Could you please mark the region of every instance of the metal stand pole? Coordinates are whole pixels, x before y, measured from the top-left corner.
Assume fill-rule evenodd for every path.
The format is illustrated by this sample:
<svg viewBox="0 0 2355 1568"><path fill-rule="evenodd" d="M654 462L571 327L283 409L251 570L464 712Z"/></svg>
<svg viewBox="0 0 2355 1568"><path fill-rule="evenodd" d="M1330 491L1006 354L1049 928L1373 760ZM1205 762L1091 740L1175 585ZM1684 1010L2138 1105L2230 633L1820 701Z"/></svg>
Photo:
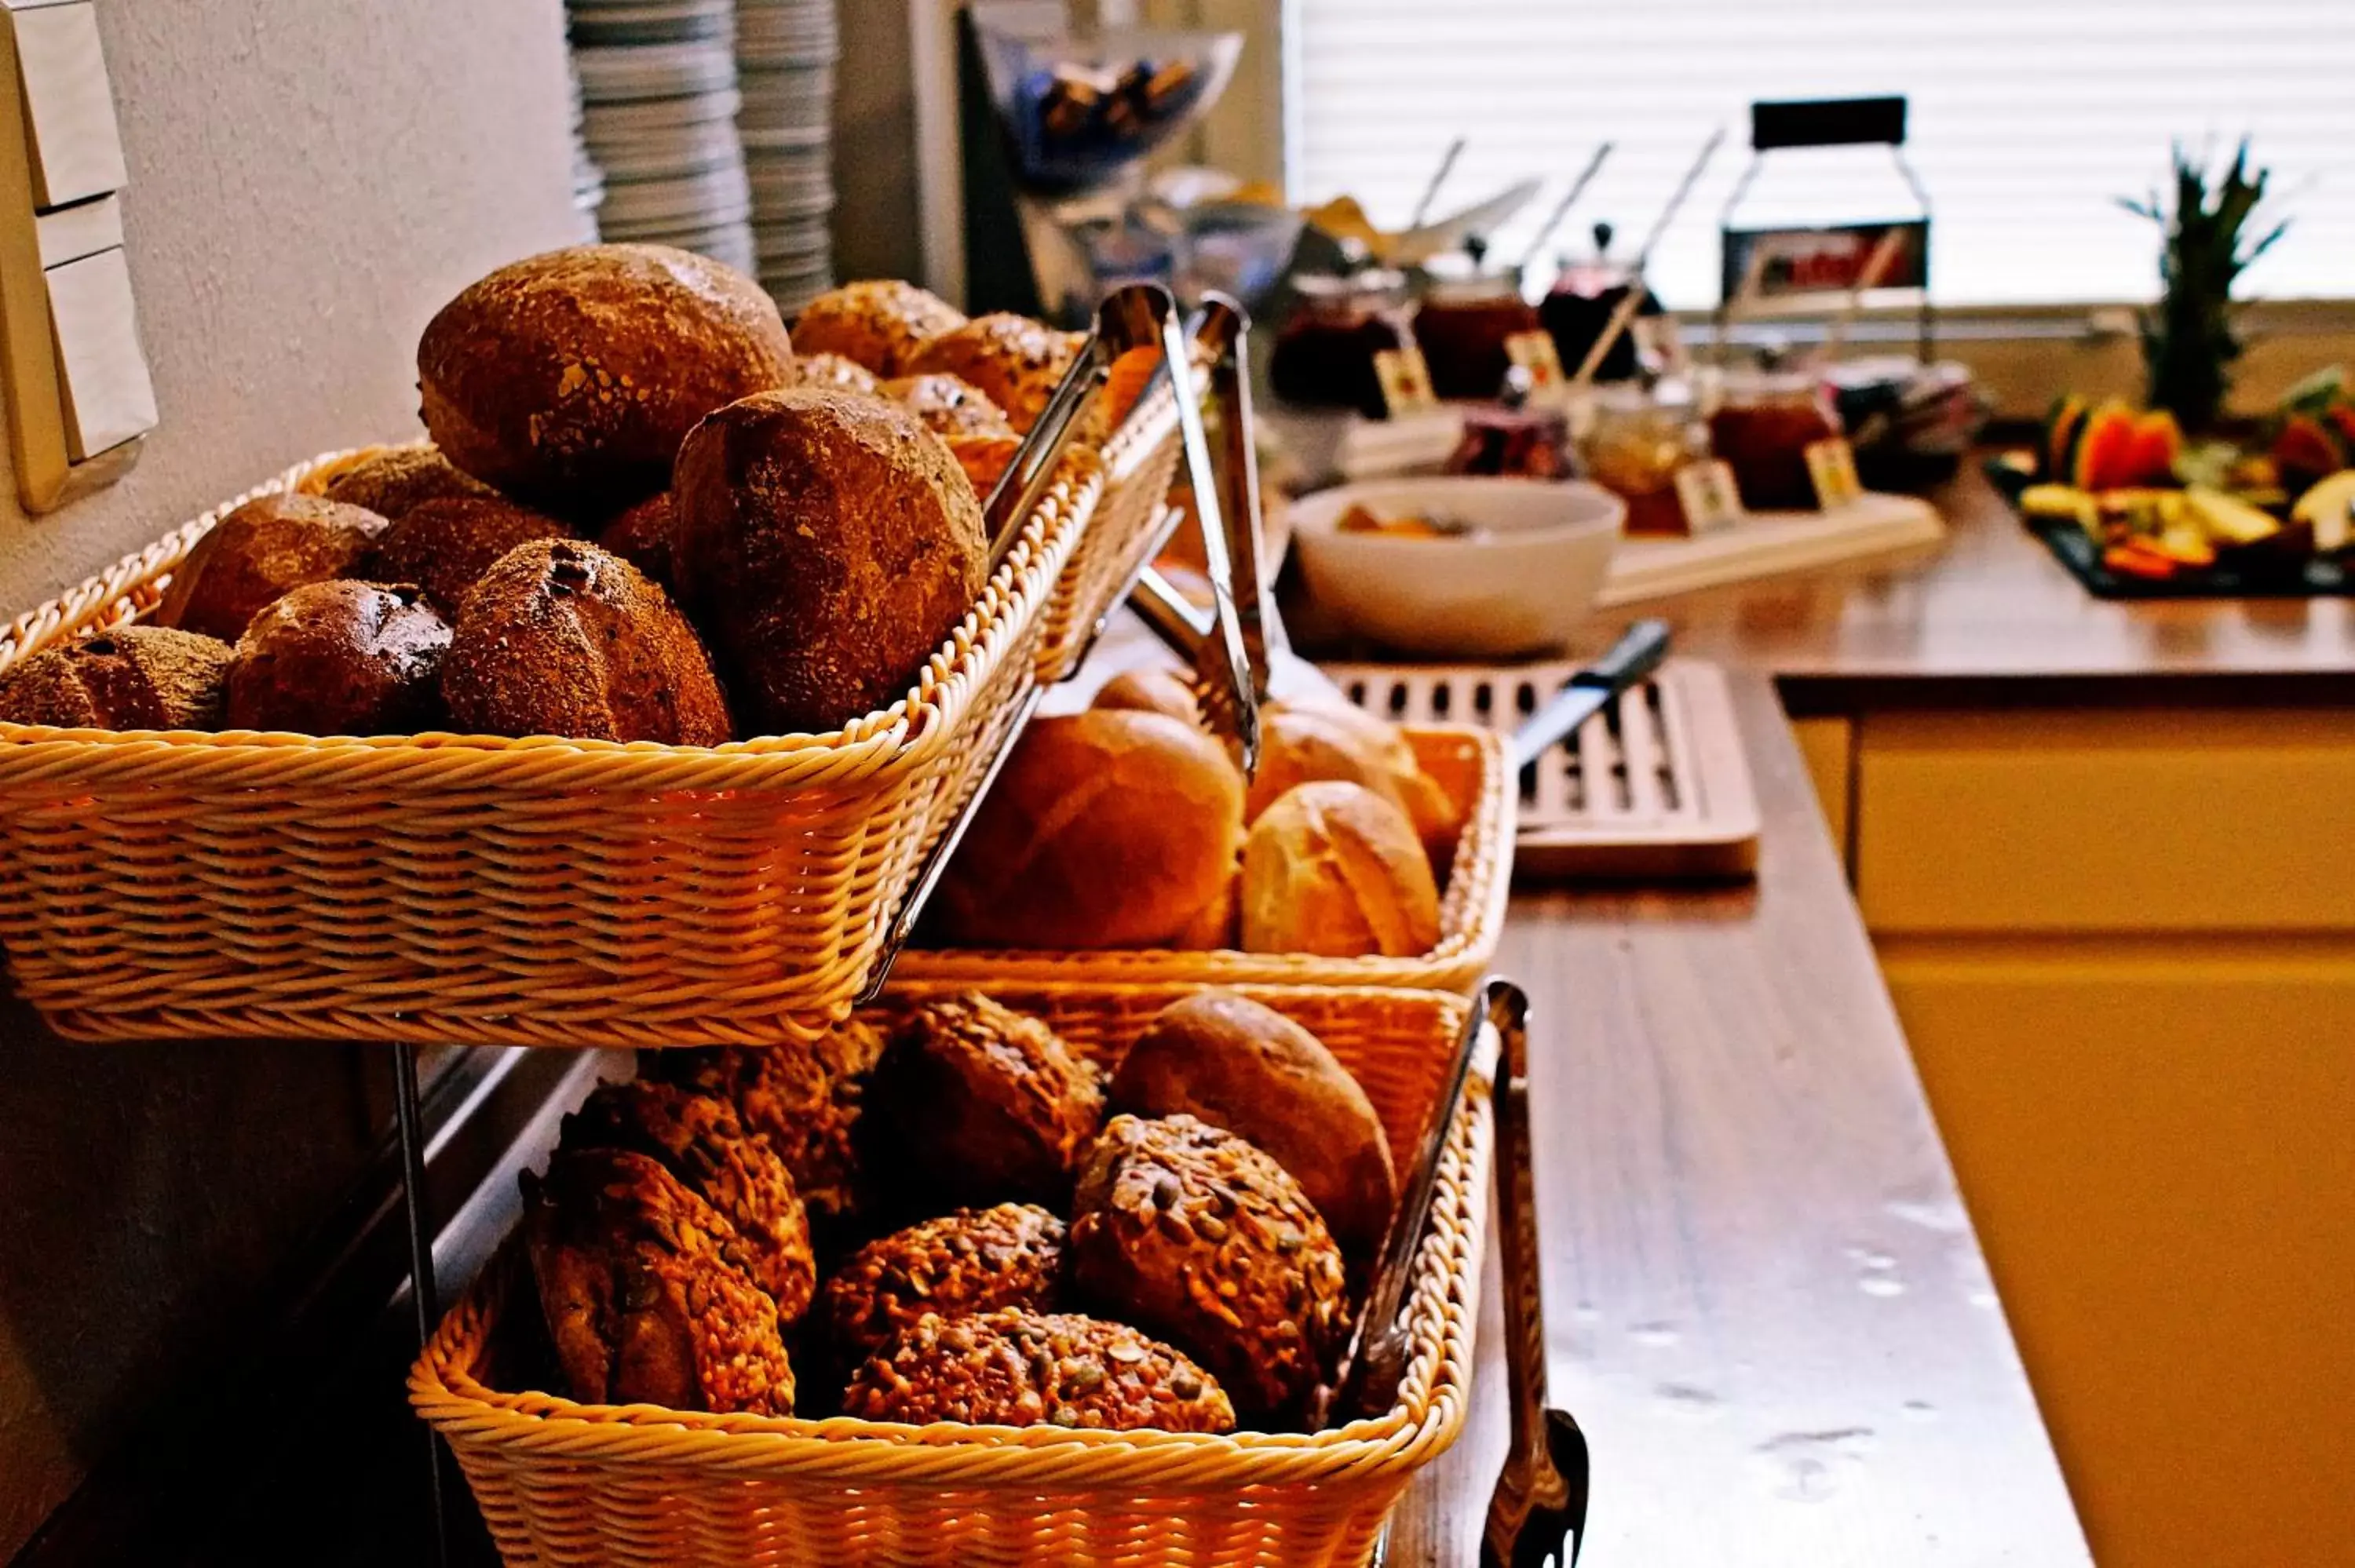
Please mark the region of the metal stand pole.
<svg viewBox="0 0 2355 1568"><path fill-rule="evenodd" d="M439 1321L439 1301L424 1186L424 1137L420 1103L415 1045L404 1044L394 1046L397 1123L400 1154L402 1194L410 1249L411 1292L421 1351L430 1340ZM433 1561L441 1568L448 1568L449 1550L439 1438L430 1429L426 1434L430 1505L432 1510Z"/></svg>

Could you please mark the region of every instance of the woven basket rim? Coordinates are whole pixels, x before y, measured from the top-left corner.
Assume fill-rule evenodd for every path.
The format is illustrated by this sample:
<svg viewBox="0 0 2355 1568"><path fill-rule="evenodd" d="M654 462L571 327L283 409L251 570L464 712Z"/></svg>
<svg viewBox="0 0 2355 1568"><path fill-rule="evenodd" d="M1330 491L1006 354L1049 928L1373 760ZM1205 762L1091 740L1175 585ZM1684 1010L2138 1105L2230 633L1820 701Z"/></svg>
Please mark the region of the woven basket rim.
<svg viewBox="0 0 2355 1568"><path fill-rule="evenodd" d="M909 948L894 972L926 983L963 979L986 987L991 980L1023 981L1111 966L1122 982L1282 983L1444 989L1471 982L1498 946L1509 900L1517 801L1504 738L1484 726L1455 724L1401 725L1399 728L1422 757L1429 758L1444 748L1468 747L1476 758L1477 787L1459 833L1456 861L1443 894L1441 939L1433 948L1415 955L1336 957L1250 951L1237 948L1005 949Z"/></svg>
<svg viewBox="0 0 2355 1568"><path fill-rule="evenodd" d="M1038 507L1022 524L1023 534L965 615L930 655L909 691L890 706L858 715L835 730L759 736L706 747L544 736L515 737L442 732L371 736L314 736L286 732L111 730L0 723L0 746L176 749L245 755L294 749L328 756L425 751L502 754L558 753L590 758L626 757L772 761L782 758L860 767L879 765L953 731L978 685L1018 629L1032 598L1043 603L1055 586L1050 578L1034 589L1028 579L1047 551L1050 531L1040 525L1056 512L1092 511L1107 480L1103 459L1084 448L1074 448ZM429 447L423 440L338 449L299 462L208 511L14 620L0 634L0 653L24 649L31 630L58 608L87 599L94 608L117 601L139 580L154 578L166 556L176 562L222 518L249 501L293 490L309 480L380 452Z"/></svg>
<svg viewBox="0 0 2355 1568"><path fill-rule="evenodd" d="M892 1485L1054 1484L1039 1472L1058 1461L1088 1461L1083 1489L1161 1482L1193 1489L1207 1467L1223 1488L1366 1478L1372 1467L1423 1462L1453 1444L1468 1416L1492 1135L1487 1086L1476 1075L1450 1133L1439 1195L1419 1254L1409 1310L1413 1347L1397 1404L1387 1413L1324 1432L1207 1434L994 1426L946 1422L920 1426L838 1416L817 1419L684 1412L652 1405L588 1405L538 1391L506 1393L487 1388L467 1369L495 1324L500 1300L525 1266L516 1234L507 1237L416 1359L408 1381L410 1402L421 1418L463 1445L493 1445L509 1463L595 1463L642 1460L650 1465L814 1478L839 1470ZM1469 1005L1453 992L1392 988L1276 985L1243 988L1259 1001L1428 1008L1434 1033L1459 1030ZM1190 995L1195 985L1060 982L1022 985L1024 998Z"/></svg>

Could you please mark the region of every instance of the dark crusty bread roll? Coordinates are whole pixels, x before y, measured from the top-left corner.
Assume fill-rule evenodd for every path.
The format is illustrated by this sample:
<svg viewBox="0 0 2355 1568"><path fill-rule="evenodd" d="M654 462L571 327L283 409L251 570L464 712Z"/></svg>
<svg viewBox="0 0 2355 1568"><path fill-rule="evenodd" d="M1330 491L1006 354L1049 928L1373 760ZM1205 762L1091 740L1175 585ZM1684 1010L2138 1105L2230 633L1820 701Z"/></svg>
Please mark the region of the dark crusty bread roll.
<svg viewBox="0 0 2355 1568"><path fill-rule="evenodd" d="M304 584L353 576L389 521L374 512L306 494L282 493L261 497L233 510L200 539L174 570L154 618L157 625L194 631L234 642L255 614L286 592Z"/></svg>
<svg viewBox="0 0 2355 1568"><path fill-rule="evenodd" d="M943 445L905 409L880 398L809 387L745 397L700 423L681 448L675 485L677 571L681 595L719 645L749 730L757 734L822 732L898 700L970 609L986 583L986 552L979 505Z"/></svg>
<svg viewBox="0 0 2355 1568"><path fill-rule="evenodd" d="M730 1101L667 1084L640 1081L602 1083L561 1125L559 1148L630 1150L654 1159L731 1223L739 1245L721 1250L773 1299L781 1324L789 1326L802 1319L815 1295L816 1274L808 1220L790 1175L767 1139L747 1132Z"/></svg>
<svg viewBox="0 0 2355 1568"><path fill-rule="evenodd" d="M1021 438L1010 433L994 434L954 433L943 438L978 499L986 500L1011 466L1020 449ZM1017 520L1009 519L1008 527Z"/></svg>
<svg viewBox="0 0 2355 1568"><path fill-rule="evenodd" d="M964 946L1080 948L1150 947L1170 942L1226 891L1242 840L1242 780L1226 753L1205 735L1161 714L1093 710L1033 721L983 802L933 901L945 936Z"/></svg>
<svg viewBox="0 0 2355 1568"><path fill-rule="evenodd" d="M134 624L33 654L0 678L0 721L25 725L118 730L208 730L220 726L227 676L235 656L229 643L197 633Z"/></svg>
<svg viewBox="0 0 2355 1568"><path fill-rule="evenodd" d="M1196 1359L1220 1381L1243 1418L1274 1422L1296 1415L1305 1396L1326 1377L1348 1330L1344 1259L1323 1221L1295 1180L1273 1158L1243 1139L1185 1115L1156 1118L1114 1116L1086 1159L1075 1192L1069 1238L1074 1296L1088 1309L1160 1337Z"/></svg>
<svg viewBox="0 0 2355 1568"><path fill-rule="evenodd" d="M987 396L1005 414L1017 431L1027 432L1036 421L1084 340L1084 335L1058 330L1024 316L1001 312L975 319L925 341L906 362L905 375L949 374L958 376Z"/></svg>
<svg viewBox="0 0 2355 1568"><path fill-rule="evenodd" d="M1330 780L1299 785L1272 804L1252 826L1243 853L1241 937L1245 951L1308 953L1326 957L1411 956L1430 951L1439 941L1439 895L1427 855L1405 813L1391 801L1356 783Z"/></svg>
<svg viewBox="0 0 2355 1568"><path fill-rule="evenodd" d="M741 1244L730 1223L652 1157L628 1150L562 1150L552 1157L544 1179L524 1178L526 1238L549 1338L572 1398L586 1403L647 1403L676 1409L790 1415L795 1387L773 1299L725 1255Z"/></svg>
<svg viewBox="0 0 2355 1568"><path fill-rule="evenodd" d="M415 587L337 579L296 588L257 614L239 641L229 679L225 723L230 728L286 731L318 736L371 736L410 734L438 727L442 713L438 676L453 636L450 626Z"/></svg>
<svg viewBox="0 0 2355 1568"><path fill-rule="evenodd" d="M1103 1121L1103 1092L1096 1070L1040 1020L1014 1012L978 993L967 993L918 1007L899 1026L877 1072L870 1100L869 1149L889 1152L887 1174L909 1212L932 1215L954 1207L1028 1201L1058 1207L1069 1197L1075 1166Z"/></svg>
<svg viewBox="0 0 2355 1568"><path fill-rule="evenodd" d="M327 481L323 493L327 500L366 508L395 522L419 503L455 496L496 498L498 492L455 467L433 446L419 445L386 448L355 462Z"/></svg>
<svg viewBox="0 0 2355 1568"><path fill-rule="evenodd" d="M870 280L847 282L812 300L794 320L794 334L798 349L805 355L837 354L884 377L902 375L909 356L925 340L964 324L965 317L944 301L914 284L893 280Z"/></svg>
<svg viewBox="0 0 2355 1568"><path fill-rule="evenodd" d="M856 361L835 353L796 353L795 385L823 387L870 395L878 395L879 383L874 372Z"/></svg>
<svg viewBox="0 0 2355 1568"><path fill-rule="evenodd" d="M954 435L1004 435L1013 429L1004 412L978 388L956 376L938 373L897 378L881 385L881 393L904 404L931 429L945 437Z"/></svg>
<svg viewBox="0 0 2355 1568"><path fill-rule="evenodd" d="M676 516L670 494L661 491L629 507L607 523L596 537L600 546L624 558L668 591L676 591L675 546Z"/></svg>
<svg viewBox="0 0 2355 1568"><path fill-rule="evenodd" d="M793 383L792 347L773 300L751 280L717 261L661 245L591 245L554 251L503 267L460 292L425 328L418 350L422 418L453 464L520 499L573 519L603 518L664 486L681 438L706 413L751 393Z"/></svg>
<svg viewBox="0 0 2355 1568"><path fill-rule="evenodd" d="M366 564L366 575L374 581L418 584L429 602L446 616L455 614L475 582L506 553L533 539L571 537L571 528L553 518L496 496L441 498L416 503L379 536Z"/></svg>
<svg viewBox="0 0 2355 1568"><path fill-rule="evenodd" d="M1109 1110L1151 1118L1185 1114L1230 1131L1267 1153L1293 1175L1348 1254L1369 1258L1380 1245L1396 1199L1396 1174L1386 1134L1363 1088L1315 1034L1284 1014L1231 991L1206 990L1170 1005L1154 1018L1124 1057L1107 1092Z"/></svg>
<svg viewBox="0 0 2355 1568"><path fill-rule="evenodd" d="M545 735L696 746L718 746L732 736L728 709L708 655L689 622L656 585L627 562L583 541L544 538L527 543L504 556L474 587L458 616L443 673L443 689L453 726L464 732L513 736Z"/></svg>

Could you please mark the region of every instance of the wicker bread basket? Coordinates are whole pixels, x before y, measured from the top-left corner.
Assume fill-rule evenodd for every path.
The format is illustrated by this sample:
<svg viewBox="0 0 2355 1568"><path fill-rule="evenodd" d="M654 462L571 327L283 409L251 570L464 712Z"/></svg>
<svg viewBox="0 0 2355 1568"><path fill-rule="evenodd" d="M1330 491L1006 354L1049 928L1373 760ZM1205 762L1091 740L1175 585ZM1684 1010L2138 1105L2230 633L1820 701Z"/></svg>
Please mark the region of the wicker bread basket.
<svg viewBox="0 0 2355 1568"><path fill-rule="evenodd" d="M1490 730L1470 726L1403 726L1423 768L1464 810L1464 826L1441 900L1441 941L1428 952L1412 957L1337 958L1231 950L1133 949L1071 951L908 948L894 965L895 980L963 984L993 991L999 984L1087 980L1138 984L1287 984L1388 987L1468 992L1488 969L1503 933L1513 860L1517 797L1502 740Z"/></svg>
<svg viewBox="0 0 2355 1568"><path fill-rule="evenodd" d="M83 1039L221 1035L581 1046L773 1041L814 1033L847 1012L924 855L1034 681L1043 610L1103 490L1102 463L1082 453L1063 469L980 599L900 702L826 735L759 738L714 747L439 735L358 739L251 733L116 733L0 725L0 934L17 988L61 1034ZM0 673L38 649L144 614L195 540L250 495L316 485L356 453L306 462L194 521L10 626L0 639Z"/></svg>
<svg viewBox="0 0 2355 1568"><path fill-rule="evenodd" d="M1078 546L1048 609L1038 656L1042 680L1052 683L1072 675L1087 651L1097 626L1124 588L1135 557L1160 518L1182 453L1177 397L1164 379L1123 420L1104 447L1105 491L1097 516Z"/></svg>
<svg viewBox="0 0 2355 1568"><path fill-rule="evenodd" d="M411 1371L411 1404L450 1443L507 1564L868 1568L922 1563L987 1568L1085 1563L1140 1568L1306 1568L1365 1563L1386 1518L1417 1471L1455 1442L1470 1398L1490 1139L1487 1090L1476 1078L1447 1149L1410 1304L1410 1364L1393 1407L1382 1416L1319 1434L1209 1436L778 1419L580 1404L543 1393L496 1389L507 1314L535 1312L526 1263L512 1240L449 1315ZM1361 1080L1397 1149L1412 1150L1441 1087L1465 1003L1430 993L1278 988L1252 993L1312 1029ZM1096 1054L1125 1045L1157 1010L1192 988L1067 985L999 991L1007 1005L1045 1015L1067 1039Z"/></svg>

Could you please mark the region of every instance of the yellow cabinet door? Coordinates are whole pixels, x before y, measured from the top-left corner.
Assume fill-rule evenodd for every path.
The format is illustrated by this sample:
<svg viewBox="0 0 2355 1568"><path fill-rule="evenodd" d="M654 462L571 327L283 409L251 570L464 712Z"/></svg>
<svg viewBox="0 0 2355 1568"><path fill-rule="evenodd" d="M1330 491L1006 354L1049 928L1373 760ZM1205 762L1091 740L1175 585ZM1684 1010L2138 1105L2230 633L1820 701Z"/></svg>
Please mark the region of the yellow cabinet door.
<svg viewBox="0 0 2355 1568"><path fill-rule="evenodd" d="M2109 1568L2165 1564L2289 1565L2348 1562L2355 1542L2355 943L2342 938L2026 938L1883 939L1883 969L2097 1559Z"/></svg>

